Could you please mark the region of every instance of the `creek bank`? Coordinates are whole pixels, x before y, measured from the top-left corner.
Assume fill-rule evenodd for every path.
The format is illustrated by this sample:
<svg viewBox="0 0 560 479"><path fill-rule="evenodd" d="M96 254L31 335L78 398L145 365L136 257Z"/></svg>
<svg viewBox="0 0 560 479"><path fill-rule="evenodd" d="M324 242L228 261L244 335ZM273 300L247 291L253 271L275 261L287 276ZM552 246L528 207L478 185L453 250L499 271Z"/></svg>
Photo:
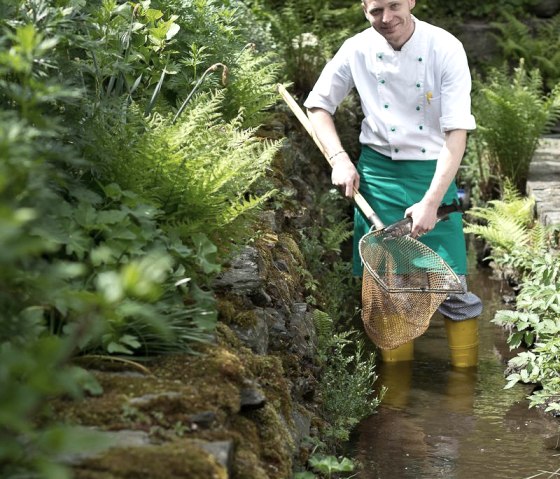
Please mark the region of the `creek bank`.
<svg viewBox="0 0 560 479"><path fill-rule="evenodd" d="M282 206L261 213L259 230L251 243L240 250L214 282L218 303L219 322L214 343L197 347L197 355L174 355L158 357L138 365L98 358L82 365L91 371L103 389L100 396L89 395L79 401L57 400L51 405L55 416L63 422L102 432L105 445L100 452L68 456L60 459L71 465L75 479L166 478L205 479L280 479L292 477L292 471L311 454L303 439L317 434L324 425L316 388L319 371L315 358L315 332L311 307L307 302L302 272L307 266L298 245L296 232L313 221L314 195L304 177L312 177L315 184L330 181L324 160L316 161L318 153L315 146L296 128L291 127L289 114L280 110L258 133L263 138L287 138L273 165L273 184L287 200Z"/></svg>

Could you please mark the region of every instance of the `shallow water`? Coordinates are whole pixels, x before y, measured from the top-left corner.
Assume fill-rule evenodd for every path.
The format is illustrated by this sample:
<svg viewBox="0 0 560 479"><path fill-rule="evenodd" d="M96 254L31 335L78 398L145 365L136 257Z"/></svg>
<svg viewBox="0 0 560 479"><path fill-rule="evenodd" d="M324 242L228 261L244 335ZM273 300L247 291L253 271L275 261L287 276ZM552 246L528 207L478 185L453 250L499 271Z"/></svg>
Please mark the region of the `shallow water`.
<svg viewBox="0 0 560 479"><path fill-rule="evenodd" d="M483 299L485 310L479 321L480 346L478 368L453 369L449 363L446 339L442 316L436 315L426 333L415 341L415 361L396 365L379 365L377 386L384 384L389 388L384 400L375 414L363 420L354 431L351 443L351 453L364 467L355 477L362 479L470 479L474 478L495 479L560 478L560 422L533 409L529 409L526 397L531 392L531 386L518 385L508 390L503 390L505 362L512 354L505 343L507 335L490 321L497 309L504 309L500 282L489 278L489 270L476 268L473 264L469 277L469 288Z"/></svg>

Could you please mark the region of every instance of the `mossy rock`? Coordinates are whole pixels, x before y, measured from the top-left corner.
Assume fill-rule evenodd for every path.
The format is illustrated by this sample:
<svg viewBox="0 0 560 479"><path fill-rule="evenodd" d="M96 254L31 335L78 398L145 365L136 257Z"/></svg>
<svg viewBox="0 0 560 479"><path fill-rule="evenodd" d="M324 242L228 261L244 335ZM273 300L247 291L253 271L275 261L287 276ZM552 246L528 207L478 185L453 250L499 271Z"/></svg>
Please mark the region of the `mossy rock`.
<svg viewBox="0 0 560 479"><path fill-rule="evenodd" d="M140 478L161 479L227 479L228 475L226 469L216 461L212 455L199 446L199 442L188 440L183 440L159 445L122 449L114 449L97 458L87 460L74 469L74 479L136 479Z"/></svg>

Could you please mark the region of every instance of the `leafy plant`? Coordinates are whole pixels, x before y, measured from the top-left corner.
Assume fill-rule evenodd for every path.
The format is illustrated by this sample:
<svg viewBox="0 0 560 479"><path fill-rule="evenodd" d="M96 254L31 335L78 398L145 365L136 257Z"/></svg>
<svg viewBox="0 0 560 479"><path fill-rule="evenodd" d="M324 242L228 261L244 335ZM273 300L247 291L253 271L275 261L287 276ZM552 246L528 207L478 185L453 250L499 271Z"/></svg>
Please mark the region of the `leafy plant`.
<svg viewBox="0 0 560 479"><path fill-rule="evenodd" d="M132 147L130 140L146 141L155 130L165 140L185 130L186 121L166 130L176 97L162 80L179 72L172 60L188 29L168 7L151 8L149 0L134 4L106 0L99 2L37 0L3 4L0 15L0 252L0 476L67 478L65 470L54 462L60 453L82 447L93 448L83 433L51 423L47 402L58 395L79 398L85 393L100 394L100 387L85 371L70 364L73 357L81 351L104 351L115 354L149 354L192 349L194 343L211 339L216 316L213 295L205 286L219 268L217 248L200 225L180 238L177 232L189 221L189 208L180 211L181 198L171 194L176 185L171 166L158 177L164 185L151 196L112 181L101 166L131 159L121 150ZM228 249L231 236L218 228L241 216L262 200L250 198L252 181L262 173L275 148L242 129L242 116L237 114L228 122L218 120L224 93L199 97L199 106L206 99L214 110L198 116L199 122L211 117L215 137L205 135L211 146L199 139L195 147L206 153L222 147L221 154L236 148L253 160L263 153L262 164L249 173L246 165L237 176L227 172L225 162L215 169L197 170L191 185L211 170L218 205L224 208L223 222L212 230ZM103 117L118 135L119 122L129 120L133 138L119 137L120 145L113 142L114 150L95 142L101 138L90 127ZM229 19L213 17L206 27L226 32ZM146 162L141 166L156 177L158 164ZM188 150L188 135L175 146ZM250 112L272 100L257 100ZM105 154L102 163L94 153L97 148ZM196 2L201 13L206 2ZM149 105L150 118L143 116Z"/></svg>
<svg viewBox="0 0 560 479"><path fill-rule="evenodd" d="M516 310L498 310L492 322L509 330L510 334L507 341L511 349L523 346L529 349L510 360L508 364L507 389L519 382L540 384L541 388L529 397L531 406L544 405L548 411L560 412L560 379L559 372L560 358L558 336L560 332L560 261L557 253L552 248L545 229L538 223L532 224L533 199L522 198L508 187L505 191L504 201L492 201L488 208L474 208L474 216L488 221L487 225L469 225L466 230L481 236L489 242L497 265L502 269L508 268L519 284L520 290L516 298Z"/></svg>
<svg viewBox="0 0 560 479"><path fill-rule="evenodd" d="M320 387L327 417L330 423L324 434L334 442L347 441L352 428L362 419L372 414L380 402L377 398L371 398L372 383L378 378L375 374L375 356L365 352L363 341L357 338L356 332L345 333L335 334L329 351L330 367L324 371L320 383Z"/></svg>
<svg viewBox="0 0 560 479"><path fill-rule="evenodd" d="M473 99L473 108L479 124L474 137L483 143L482 148L487 151L490 168L498 173L500 185L508 178L520 192L524 192L530 163L541 136L560 118L560 85L556 86L548 95L544 95L542 79L538 70L527 71L523 59L510 77L505 68L491 70L484 84L479 84Z"/></svg>
<svg viewBox="0 0 560 479"><path fill-rule="evenodd" d="M253 10L259 19L269 23L274 43L273 47L278 50L285 65L285 80L293 83L295 92L299 94L308 92L312 87L325 63L339 47L350 33L350 28L356 19L360 19L363 29L364 21L360 6L357 2L350 8L345 5L337 5L332 1L326 1L319 4L311 0L289 0L285 2L276 2L272 0L256 0L251 2Z"/></svg>
<svg viewBox="0 0 560 479"><path fill-rule="evenodd" d="M545 86L550 92L560 79L560 40L557 33L560 29L560 15L538 23L532 28L527 24L523 22L516 16L507 12L503 12L504 21L491 24L498 29L500 34L495 36L496 40L502 49L504 58L511 62L517 63L524 59L528 68L537 69L541 72Z"/></svg>
<svg viewBox="0 0 560 479"><path fill-rule="evenodd" d="M340 460L334 456L312 456L309 461L311 467L316 471L325 475L329 479L331 478L333 473L347 472L351 472L354 470L355 466L353 462L347 458L343 458Z"/></svg>
<svg viewBox="0 0 560 479"><path fill-rule="evenodd" d="M196 233L203 233L222 244L243 238L247 233L243 220L248 213L263 204L273 192L269 191L259 197L251 195L250 187L265 174L279 146L278 142L262 140L254 136L255 129L241 129L241 115L228 123L222 120L219 109L223 98L223 92L212 95L204 95L197 98L192 106L172 125L168 119L156 114L146 120L138 108L131 104L123 118L98 117L89 124L91 139L86 151L98 166L103 181L119 183L123 188L145 195L165 213L163 224L168 232L186 240Z"/></svg>
<svg viewBox="0 0 560 479"><path fill-rule="evenodd" d="M530 197L523 197L506 181L503 191L503 199L489 201L488 206L480 207L474 207L469 210L469 216L474 219L466 223L465 232L472 233L488 242L491 247L491 257L499 268L514 279L519 277L518 272L523 273L532 267L535 255L542 254L549 245L549 232L539 223L534 220L534 199Z"/></svg>

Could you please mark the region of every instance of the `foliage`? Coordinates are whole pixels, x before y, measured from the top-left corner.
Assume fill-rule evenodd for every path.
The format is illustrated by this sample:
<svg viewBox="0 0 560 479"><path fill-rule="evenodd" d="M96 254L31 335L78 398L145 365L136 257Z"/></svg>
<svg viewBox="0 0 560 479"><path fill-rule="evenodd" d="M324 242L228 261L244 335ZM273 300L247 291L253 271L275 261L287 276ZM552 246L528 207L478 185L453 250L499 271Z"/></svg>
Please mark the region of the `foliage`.
<svg viewBox="0 0 560 479"><path fill-rule="evenodd" d="M136 4L105 0L99 2L34 0L3 6L0 21L0 305L0 476L65 478L65 471L53 462L61 453L92 446L82 433L50 423L47 400L58 395L79 398L85 393L100 394L100 387L85 371L70 364L79 351L101 350L116 354L147 354L192 349L194 342L211 340L216 317L213 294L205 287L219 268L216 245L204 233L210 230L220 238L219 228L239 219L238 228L243 230L245 213L268 197L265 187L260 197L251 197L256 176L262 175L276 147L253 137L255 130L243 127L259 118L259 109L271 104L274 68L247 54L238 56L244 42L234 30L235 18L214 15L221 10L217 2L191 2L206 27L222 33L212 54L218 56L227 48L246 64L236 86L239 95L253 87L256 97L241 115L237 94L210 93L217 84L209 81L187 116L173 125L170 120L179 91L183 91L178 74L194 83L207 64L180 65L176 58L195 30L161 1L159 10L146 1ZM211 224L187 230L191 212L173 190L205 181L202 172L211 175L221 222L214 225L215 216L204 216ZM115 174L139 149L142 145L144 182L152 174L162 182L148 185L150 191L130 191L126 179ZM173 177L172 159L180 158L182 148L190 155L182 159L197 164L183 184ZM247 156L243 167L213 160L234 150ZM160 160L154 156L172 139L177 149ZM222 241L226 248L233 235L223 229ZM192 113L204 103L208 110L191 119ZM196 157L190 149L190 142L205 154ZM232 118L219 121L222 109ZM188 136L189 126L202 138ZM226 36L237 41L221 43ZM197 198L197 205L204 204L205 198ZM175 82L163 81L172 75ZM201 194L211 194L201 186Z"/></svg>
<svg viewBox="0 0 560 479"><path fill-rule="evenodd" d="M419 17L428 21L433 18L442 19L448 19L453 18L462 20L469 19L479 19L486 20L497 19L505 12L519 16L526 14L527 10L534 2L533 0L507 0L488 2L481 2L474 0L456 0L452 1L444 0L431 0L428 2L417 2L415 12Z"/></svg>
<svg viewBox="0 0 560 479"><path fill-rule="evenodd" d="M357 314L357 306L359 302L360 285L358 279L352 276L352 270L350 262L341 255L345 243L352 237L352 230L351 223L346 214L345 209L347 204L336 189L330 189L317 196L314 208L314 223L302 232L301 249L313 278L320 278L320 285L316 285L312 293L311 301L333 318L337 328L350 324Z"/></svg>
<svg viewBox="0 0 560 479"><path fill-rule="evenodd" d="M542 77L537 69L528 73L522 60L511 77L505 68L491 70L483 86L480 82L473 98L473 109L480 125L474 134L476 139L482 143L482 148L488 155L489 167L491 171L496 171L501 185L508 178L520 191L524 192L530 163L541 136L560 118L560 85L556 86L548 95L543 95Z"/></svg>
<svg viewBox="0 0 560 479"><path fill-rule="evenodd" d="M504 11L504 21L491 24L498 29L500 34L494 36L501 48L504 59L512 63L517 63L524 59L528 69L538 69L542 74L545 86L550 92L560 80L560 39L558 35L560 28L560 15L538 23L532 29L528 24L523 22L516 16Z"/></svg>
<svg viewBox="0 0 560 479"><path fill-rule="evenodd" d="M118 183L127 189L144 195L165 213L162 223L167 232L185 240L196 234L205 234L223 246L247 235L246 221L248 213L263 204L270 195L270 191L259 197L250 195L250 187L266 173L279 144L259 139L254 136L254 129L241 129L242 116L227 123L221 118L220 109L224 94L220 93L199 96L191 107L173 125L168 119L154 113L148 120L133 103L120 118L101 115L85 125L91 136L85 150L97 166L98 174L102 181Z"/></svg>
<svg viewBox="0 0 560 479"><path fill-rule="evenodd" d="M329 424L324 432L326 438L335 444L339 442L348 440L350 431L362 419L372 414L378 405L380 400L371 397L372 386L377 378L375 371L375 355L365 351L363 341L355 330L343 333L333 334L327 352L329 359L327 367L322 372L320 383L320 388L324 411Z"/></svg>
<svg viewBox="0 0 560 479"><path fill-rule="evenodd" d="M342 244L349 239L351 232L349 222L344 220L344 200L333 190L329 190L317 198L315 221L313 226L306 229L303 233L302 251L313 277L318 279L318 283L312 293L314 302L318 308L314 313L314 320L317 337L317 355L323 367L320 379L320 388L325 416L329 424L323 433L327 442L334 445L346 440L352 428L361 419L372 413L377 406L378 400L371 397L372 385L376 379L374 362L375 356L365 351L363 342L350 324L351 319L356 316L359 288L357 282L352 276L350 264L340 256Z"/></svg>
<svg viewBox="0 0 560 479"><path fill-rule="evenodd" d="M473 219L466 223L465 232L472 233L488 242L491 247L490 259L494 260L497 267L514 279L519 279L519 275L533 268L535 263L535 256L542 255L550 245L551 237L551 232L534 219L534 199L530 197L522 197L507 181L504 185L502 200L491 200L486 207L474 207L469 210L469 216Z"/></svg>
<svg viewBox="0 0 560 479"><path fill-rule="evenodd" d="M519 382L540 384L541 388L529 397L531 406L545 405L547 410L560 412L560 403L557 399L560 394L560 358L558 336L560 332L560 259L555 251L544 227L532 222L533 200L521 197L510 189L506 188L503 201L492 201L488 208L474 208L473 216L489 221L487 225L469 225L466 230L482 237L489 242L497 265L502 269L510 268L521 287L517 296L515 310L505 310L497 311L492 322L511 331L507 341L511 349L523 346L531 349L520 353L509 361L506 389Z"/></svg>
<svg viewBox="0 0 560 479"><path fill-rule="evenodd" d="M271 47L278 51L285 65L285 80L294 83L294 91L298 94L306 93L311 89L324 65L350 34L350 28L359 19L365 29L364 17L358 1L350 7L337 5L330 0L318 3L312 0L289 0L285 2L279 2L272 0L254 0L250 2L253 11L260 20L269 24L273 40Z"/></svg>

